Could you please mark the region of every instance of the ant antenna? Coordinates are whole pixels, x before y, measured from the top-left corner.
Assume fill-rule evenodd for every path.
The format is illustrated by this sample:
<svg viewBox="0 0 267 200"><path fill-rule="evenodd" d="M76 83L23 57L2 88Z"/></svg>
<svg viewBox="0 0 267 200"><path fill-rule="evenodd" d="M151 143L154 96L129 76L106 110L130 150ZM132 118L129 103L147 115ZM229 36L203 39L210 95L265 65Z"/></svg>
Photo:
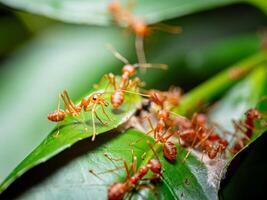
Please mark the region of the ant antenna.
<svg viewBox="0 0 267 200"><path fill-rule="evenodd" d="M112 45L108 43L107 45L106 43L106 48L110 51L111 51L112 54L119 60L125 64L129 64L129 61L116 50Z"/></svg>
<svg viewBox="0 0 267 200"><path fill-rule="evenodd" d="M168 69L168 65L166 64L154 63L156 64L150 63L139 63L134 65L135 67L148 68L157 68L161 69L166 70Z"/></svg>
<svg viewBox="0 0 267 200"><path fill-rule="evenodd" d="M158 30L165 32L176 34L181 33L183 31L182 27L179 26L175 26L162 23L158 23L158 24L151 26L151 29Z"/></svg>

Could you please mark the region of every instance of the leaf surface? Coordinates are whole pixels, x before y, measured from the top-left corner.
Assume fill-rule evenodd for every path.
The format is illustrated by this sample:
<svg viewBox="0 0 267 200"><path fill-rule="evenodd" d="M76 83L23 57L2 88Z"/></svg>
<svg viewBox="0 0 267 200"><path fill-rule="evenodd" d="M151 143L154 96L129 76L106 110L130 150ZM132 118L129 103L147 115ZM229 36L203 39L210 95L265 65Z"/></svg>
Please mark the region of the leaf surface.
<svg viewBox="0 0 267 200"><path fill-rule="evenodd" d="M40 1L30 0L1 0L0 2L12 7L52 18L58 19L63 21L68 22L83 24L93 24L106 25L112 23L111 18L107 8L110 1L108 0L89 1L77 0L44 0ZM205 0L207 1L197 0L190 1L184 0L172 0L168 1L160 0L155 1L151 0L142 1L140 0L136 0L133 9L134 14L144 19L148 24L159 22L164 20L181 16L194 13L198 11L240 2L240 0ZM128 1L122 1L125 7Z"/></svg>
<svg viewBox="0 0 267 200"><path fill-rule="evenodd" d="M75 117L67 116L63 121L58 124L58 128L55 128L39 146L19 164L0 186L0 191L3 191L14 179L18 177L26 171L31 168L43 162L67 148L80 140L93 136L93 125L95 125L96 130L96 134L103 133L118 127L128 120L141 105L141 98L139 95L131 94L125 94L125 101L122 106L118 109L114 110L110 103L105 109L107 116L103 113L100 106L96 106L90 107L97 110L95 111L99 117L105 124L100 123L93 112L81 112L79 116ZM108 84L107 80L103 78L103 80L99 84L96 90L91 91L88 96L89 96L95 93L99 93L106 92L103 96L106 102L110 99L111 93L107 91L112 89L111 86L105 89Z"/></svg>

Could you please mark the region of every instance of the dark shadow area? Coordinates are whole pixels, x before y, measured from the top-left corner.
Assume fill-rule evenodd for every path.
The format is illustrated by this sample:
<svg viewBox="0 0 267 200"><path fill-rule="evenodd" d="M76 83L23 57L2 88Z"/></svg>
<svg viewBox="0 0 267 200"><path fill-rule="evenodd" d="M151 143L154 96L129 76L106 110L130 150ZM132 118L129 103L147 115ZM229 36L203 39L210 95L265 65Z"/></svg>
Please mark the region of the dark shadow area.
<svg viewBox="0 0 267 200"><path fill-rule="evenodd" d="M224 200L233 199L263 199L262 197L266 196L266 192L267 174L266 170L267 168L266 151L267 141L267 131L265 133L252 144L251 144L249 148L240 153L232 162L228 169L226 174L226 178L222 182L220 188L219 195L220 199Z"/></svg>
<svg viewBox="0 0 267 200"><path fill-rule="evenodd" d="M83 155L103 145L107 142L115 138L119 135L118 132L107 132L109 133L102 134L97 136L96 141L91 142L91 138L80 141L75 144L70 148L62 152L49 160L48 161L37 166L28 171L19 178L9 186L9 188L4 191L0 196L0 200L8 200L17 198L29 189L35 185L39 184L47 178L52 175L74 159Z"/></svg>
<svg viewBox="0 0 267 200"><path fill-rule="evenodd" d="M206 10L164 22L164 23L182 27L183 31L181 34L173 34L157 31L153 32L151 36L145 40L146 53L148 62L155 63L163 63L168 64L169 68L167 71L150 69L149 75L145 74L139 77L147 83L146 88L153 87L157 89L165 90L171 85L176 85L181 87L186 92L215 74L237 62L249 56L254 54L256 49L248 48L244 48L234 53L236 57L233 57L226 52L211 52L206 50L218 42L223 42L228 39L247 33L258 32L267 25L266 15L259 9L249 4L237 4L220 7L210 10ZM155 78L152 80L148 79L151 75ZM233 43L232 48L237 48ZM260 45L256 48L261 49ZM179 68L179 73L176 72Z"/></svg>

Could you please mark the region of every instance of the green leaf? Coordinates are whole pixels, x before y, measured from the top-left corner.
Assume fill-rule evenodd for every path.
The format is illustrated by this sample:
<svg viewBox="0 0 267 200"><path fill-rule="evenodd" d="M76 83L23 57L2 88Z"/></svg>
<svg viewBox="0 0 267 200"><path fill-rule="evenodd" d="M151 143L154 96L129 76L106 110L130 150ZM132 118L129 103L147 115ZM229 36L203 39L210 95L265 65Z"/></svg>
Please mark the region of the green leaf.
<svg viewBox="0 0 267 200"><path fill-rule="evenodd" d="M48 112L56 108L58 93L66 88L74 100L84 95L88 90L103 74L111 71L115 72L121 70L121 65L105 48L105 43L111 43L125 56L134 62L133 56L134 52L133 43L129 42L130 38L126 36L117 30L108 28L91 27L64 25L58 25L48 29L29 42L16 52L1 66L4 70L0 74L0 89L1 93L0 104L1 115L0 126L1 131L0 138L0 180L3 181L6 177L47 135L53 127L53 123L48 122L46 118ZM144 80L152 87L159 86L158 81L166 88L171 84L189 86L189 81L183 79L191 76L190 87L194 86L205 78L226 66L259 50L260 46L260 39L253 29L265 21L263 16L254 10L248 11L250 20L243 22L230 20L234 23L234 28L230 30L226 25L235 13L229 16L228 10L221 9L206 13L205 15L199 14L181 19L182 25L187 27L182 35L171 35L167 34L155 35L155 39L148 40L148 53L155 49L149 56L149 61L166 63L170 64L170 70L166 73L159 70L149 70ZM206 17L211 18L220 23L208 23ZM177 74L177 67L179 67L179 74ZM202 58L193 56L197 54ZM209 75L203 76L207 71ZM212 32L213 29L221 30ZM9 161L5 162L8 156ZM222 47L227 50L222 51ZM174 75L179 75L179 79ZM209 52L217 52L212 54Z"/></svg>
<svg viewBox="0 0 267 200"><path fill-rule="evenodd" d="M150 140L151 143L153 138L147 137L134 146L129 146L130 143L144 137L144 134L131 129L123 133L107 134L98 137L97 141L93 143L85 141L80 142L72 148L44 164L36 168L31 172L22 177L24 181L17 183L6 192L3 197L21 199L33 199L37 197L47 199L69 198L86 199L106 199L108 186L117 181L123 181L125 176L125 170L118 171L109 173L99 174L99 178L88 172L92 169L96 174L113 169L117 166L122 166L122 162L117 161L111 162L102 154L106 153L114 159L124 159L130 164L132 160L132 150L138 158L137 168L146 164L150 159L156 158L145 141ZM172 164L163 159L161 145L154 146L158 151L161 158L161 163L165 170L162 179L156 186L155 192L148 190L137 191L128 195L133 195L133 199L140 199L139 194L145 197L145 199L154 199L158 197L160 199L216 199L216 191L207 181L208 172L206 167L192 155L189 158L185 164L181 162L187 152L178 148L178 157L176 163ZM48 174L37 179L34 185L23 192L17 197L18 193L13 190L16 188L20 188L25 180L31 180L44 169L48 169ZM144 153L147 153L144 161L141 158Z"/></svg>
<svg viewBox="0 0 267 200"><path fill-rule="evenodd" d="M267 85L267 71L266 64L263 64L262 67L255 70L245 79L239 83L235 85L215 107L209 114L210 121L218 123L222 127L228 131L234 133L234 130L232 120L243 120L246 111L251 108L258 108L262 113L267 111L266 101L265 104L262 100L262 97L266 97L267 93L266 87ZM224 177L226 171L226 178L230 174L243 174L243 177L248 177L242 172L246 169L241 165L238 169L238 161L244 157L244 152L251 148L249 147L254 144L261 135L266 131L267 127L258 127L258 129L253 132L252 138L246 146L238 153L233 157L228 156L227 161L224 166L221 166L220 172L220 179ZM238 185L244 183L244 181L237 181L234 183L230 183L229 188L225 188L228 190L227 197L230 197L230 199L236 199L233 195L241 193L232 190L236 190L235 184ZM231 135L225 135L226 139L230 142L229 148L233 148L234 142ZM246 155L247 160L254 160L248 157L252 155ZM225 183L224 179L220 187L224 187ZM236 175L234 181L237 177L241 175ZM255 168L253 171L258 169Z"/></svg>
<svg viewBox="0 0 267 200"><path fill-rule="evenodd" d="M113 129L126 122L134 113L141 105L141 98L139 95L131 94L126 94L124 103L119 109L113 110L110 104L105 110L107 116L103 113L100 106L96 107L96 111L100 119L108 125L104 125L100 123L92 112L83 112L77 117L66 117L66 119L58 124L58 128L55 128L43 142L29 155L20 163L0 186L0 192L4 190L7 186L22 174L29 169L43 162L67 148L69 147L78 141L93 136L93 125L97 126L96 127L96 133L99 134ZM110 85L107 89L108 81L104 78L99 84L97 89L90 92L88 96L98 92L102 93L106 87L107 90L103 96L103 98L107 101L110 99L111 93L107 92L112 89Z"/></svg>
<svg viewBox="0 0 267 200"><path fill-rule="evenodd" d="M37 35L7 59L1 66L2 70L0 74L0 109L2 114L0 118L0 132L5 134L0 134L0 183L46 136L54 126L46 120L48 111L56 109L58 93L66 88L70 92L70 96L75 100L88 93L88 89L106 73L111 72L118 73L122 65L105 48L106 43L110 43L132 62L136 61L134 54L134 43L132 38L118 30L109 28L77 26L60 24L52 27ZM150 69L143 77L149 88L155 87L165 89L172 85L178 85L187 90L227 66L258 51L260 47L260 38L254 28L260 26L265 22L266 17L262 16L258 11L245 7L250 20L233 20L237 10L222 9L186 17L176 22L186 28L182 35L154 34L146 46L149 62L168 63L170 69L166 71ZM211 18L220 23L209 23L206 18ZM230 30L227 25L230 19L234 27ZM31 22L28 27L36 27ZM190 77L186 81L183 77ZM6 163L6 157L10 159ZM179 74L177 71L179 66Z"/></svg>
<svg viewBox="0 0 267 200"><path fill-rule="evenodd" d="M264 64L259 68L257 69L247 78L233 87L218 104L213 111L209 115L211 120L218 123L228 131L233 132L234 130L232 120L239 120L244 118L244 113L249 109L258 107L262 97L267 95L266 87L267 81L267 76L266 64ZM251 142L255 140L259 136L264 132L263 128L259 132L255 131L253 136ZM267 108L263 107L261 111L266 113ZM232 138L229 136L229 140Z"/></svg>
<svg viewBox="0 0 267 200"><path fill-rule="evenodd" d="M253 4L266 13L267 13L267 4L265 0L248 0L248 3L249 1L252 5Z"/></svg>
<svg viewBox="0 0 267 200"><path fill-rule="evenodd" d="M37 14L61 20L66 22L88 24L93 24L106 25L111 23L111 18L108 12L107 8L110 1L108 0L89 1L75 0L52 0L54 1L48 0L37 1L33 0L0 0L4 4L17 9L20 9ZM202 0L186 1L188 0L173 0L169 1L159 0L155 1L151 0L142 1L140 0L136 0L134 8L134 13L138 16L144 18L146 22L150 24L177 17L193 13L199 11L221 6L236 3L242 0L207 0L203 2ZM124 1L124 5L126 6L126 1Z"/></svg>
<svg viewBox="0 0 267 200"><path fill-rule="evenodd" d="M42 161L44 161L48 158L57 153L57 149L61 151L60 147L65 148L60 142L60 138L54 138L53 135L58 130L56 129L38 148L17 167L2 185L3 189L13 180L31 167L34 166ZM248 98L254 99L255 97L259 97L264 87L262 83L265 83L265 78L266 72L264 68L260 68L255 70L251 75L242 82L238 84L232 89L235 93L235 95L243 97L240 88L249 90L249 89L254 91L254 95L249 95ZM84 124L80 124L76 134L76 128L72 126L67 126L60 130L60 134L62 135L62 140L65 141L64 130L66 130L66 136L70 135L70 141L76 142L82 138L81 132L84 132ZM214 198L204 196L209 194L214 197L217 193L218 188L217 187L218 183L214 183L208 183L213 186L212 192L204 192L203 196L204 195L203 199L207 198L208 199L212 199ZM257 66L253 61L257 60L257 65L259 60L254 58L262 58L263 54L259 54L260 56L254 56L253 59L249 59L251 66ZM232 101L233 95L230 95L230 99L228 94L225 101L227 105L232 105ZM243 98L239 103L250 102L247 98ZM192 107L196 106L198 101L196 98L195 102L191 103ZM176 192L171 191L172 195L176 195L180 194L181 196L181 192ZM51 153L47 148L55 144L55 149L51 148ZM214 78L207 82L211 84L212 80L217 82L217 78ZM217 89L221 88L223 84L217 84ZM241 69L247 69L247 65L241 65L244 67ZM200 189L203 191L209 190L209 186L208 188ZM220 112L220 105L215 111ZM200 186L205 188L205 184L201 183ZM203 89L203 85L207 85L206 83L199 87ZM166 170L169 174L172 170ZM202 98L201 94L200 96L196 97L197 98ZM166 179L167 181L172 182L172 180ZM238 92L236 92L235 88L238 88ZM133 104L128 102L128 106ZM208 178L203 179L208 182ZM131 107L134 111L135 106ZM85 134L85 137L88 137L88 134ZM40 154L36 153L41 150ZM52 144L52 145L48 145L50 144L50 139ZM225 72L221 73L225 75ZM221 75L217 76L221 78ZM209 96L212 93L208 93ZM107 132L107 129L103 130ZM129 137L128 140L132 140ZM73 131L68 131L71 129ZM67 142L67 147L69 144ZM171 186L167 188L172 188ZM203 180L201 177L200 180ZM215 119L211 118L215 121ZM177 182L171 183L173 184ZM206 92L206 90L203 91Z"/></svg>

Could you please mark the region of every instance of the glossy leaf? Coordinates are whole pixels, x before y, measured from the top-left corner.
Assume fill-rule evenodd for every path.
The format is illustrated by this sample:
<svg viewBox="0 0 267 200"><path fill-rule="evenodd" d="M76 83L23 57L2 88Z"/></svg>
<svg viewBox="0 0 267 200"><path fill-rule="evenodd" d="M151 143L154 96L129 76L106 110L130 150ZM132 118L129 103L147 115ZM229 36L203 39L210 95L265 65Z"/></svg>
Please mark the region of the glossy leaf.
<svg viewBox="0 0 267 200"><path fill-rule="evenodd" d="M88 1L76 0L44 0L40 1L28 0L1 0L1 2L8 6L34 13L57 19L68 22L84 24L95 24L106 25L111 23L111 18L108 12L107 8L109 0ZM235 3L241 0L207 0L204 2L201 0L188 1L184 0L173 0L169 1L157 0L159 1L147 0L146 1L136 0L134 8L134 13L141 17L145 19L147 23L154 23L165 20L193 13L198 11L221 6ZM127 1L123 1L124 5L127 4Z"/></svg>
<svg viewBox="0 0 267 200"><path fill-rule="evenodd" d="M130 164L132 160L132 153L138 157L138 168L146 164L150 159L156 158L145 141L150 140L152 143L152 139L147 138L138 143L134 146L129 146L130 143L144 137L143 133L133 130L129 130L120 134L116 133L99 136L97 142L93 143L79 142L75 147L64 152L59 156L36 168L31 172L22 177L22 182L18 182L3 195L9 198L16 196L17 199L32 199L36 198L53 199L64 198L91 199L106 199L108 186L117 181L123 181L125 176L125 170L118 171L100 174L96 177L88 171L93 170L96 174L113 169L117 166L122 166L122 162L109 160L102 154L106 153L114 159L124 159ZM155 185L155 191L148 190L144 190L128 193L129 196L133 195L132 199L153 199L157 198L162 199L216 199L216 192L212 186L207 182L207 168L198 161L192 154L185 164L181 162L187 151L179 149L178 159L175 164L171 164L162 158L161 145L157 145L153 147L158 151L161 158L161 162L165 170L163 173L163 179ZM33 176L46 168L50 169L46 177L38 178L33 187L24 191L17 197L18 193L13 193L15 188L21 188L24 181L31 180ZM146 153L143 162L141 158L144 153ZM73 155L70 160L69 155Z"/></svg>
<svg viewBox="0 0 267 200"><path fill-rule="evenodd" d="M229 92L218 104L215 108L210 114L210 119L215 122L218 123L228 131L233 132L234 130L232 120L237 120L244 119L244 114L248 109L253 108L259 107L262 97L267 96L266 87L267 81L266 77L267 73L266 68L266 64L263 64L262 67L254 71L248 78L243 81L239 83L233 88ZM260 135L261 135L264 130L265 129L261 129L260 132L256 131L253 133L256 134L252 137L252 141L256 139ZM267 110L264 106L261 111L264 112ZM229 140L232 138L229 134Z"/></svg>
<svg viewBox="0 0 267 200"><path fill-rule="evenodd" d="M37 35L7 59L1 66L2 70L0 74L0 109L2 114L0 118L0 141L0 183L46 136L54 126L46 120L48 112L56 108L58 93L64 89L68 89L71 97L75 100L87 93L89 88L107 72L119 72L122 64L115 59L111 53L106 50L105 45L110 43L132 62L137 61L134 57L134 43L128 35L123 34L120 30L109 28L77 26L60 24L52 27ZM147 83L148 89L153 87L166 89L171 85L178 85L187 90L227 66L258 51L261 47L261 39L254 29L264 23L266 17L254 9L238 5L234 10L227 8L211 11L206 13L189 16L178 20L176 24L181 24L185 29L181 35L159 34L153 34L146 44L149 62L165 63L169 65L169 70L164 71L151 69L141 78ZM234 20L237 12L245 12L249 16L242 21ZM213 18L216 23L208 23L206 18ZM232 30L227 25L230 19L233 24ZM28 22L28 27L36 27L36 25ZM9 157L9 163L4 160ZM190 77L186 81L183 77ZM16 127L12 124L16 121ZM218 30L213 32L209 30ZM177 72L179 66L179 74Z"/></svg>
<svg viewBox="0 0 267 200"><path fill-rule="evenodd" d="M93 136L93 125L95 125L97 134L103 133L118 127L120 125L127 121L140 106L141 104L141 98L139 95L131 94L125 94L125 101L122 106L118 109L112 109L112 105L109 105L105 110L107 116L103 113L100 106L95 106L97 114L102 121L107 124L102 124L97 120L96 115L93 115L93 112L82 112L79 116L75 117L67 116L67 118L63 121L58 124L58 128L55 128L43 142L29 155L21 162L0 186L0 191L3 191L14 179L18 177L26 171L35 166L43 162L67 148L80 140ZM104 79L99 83L97 90L90 91L88 96L98 92L102 93L108 84L108 80ZM110 86L102 97L107 101L109 101L111 94L108 90L112 91L112 87Z"/></svg>
<svg viewBox="0 0 267 200"><path fill-rule="evenodd" d="M254 92L255 96L249 96L253 101L254 97L259 97L259 94L261 94L263 88L262 84L264 83L265 79L265 72L263 68L259 68L259 69L252 73L249 77L245 79L243 84L239 84L235 86L233 90L237 90L235 89L237 86L239 92L243 90L239 89L242 88L247 85L249 85L249 88L254 90ZM205 192L203 192L203 188L202 190L203 194L200 192L199 196L200 195L203 195L203 198L212 199L217 195L218 188L218 184L217 182L213 180L214 182L211 181L211 178L205 178L204 181L210 181L212 182L207 185L212 185L211 189L210 187L209 187L205 189ZM177 193L176 193L172 191L172 195L177 195L177 199L179 195L184 195L185 192L177 191ZM194 107L198 104L198 100L196 98L195 101L191 101L192 107ZM17 171L19 170L16 170L9 176L13 178L17 176ZM203 86L199 86L201 87L203 92L206 92L205 86L210 85L208 84L203 84ZM164 180L173 184L177 184L176 182L172 182L172 179L164 179ZM229 103L230 106L232 102L232 101L227 98L225 101ZM171 177L171 173L175 173L169 169L165 170L168 171L165 173L170 173ZM26 158L26 164L28 159L30 164L31 162L31 155L29 158ZM262 87L258 86L259 88L257 91L255 88L256 85L261 85L261 86ZM19 169L24 167L22 162L22 164L17 168ZM245 98L244 97L243 102L250 102ZM218 106L220 107L216 109L219 110L225 108L222 106L223 107ZM205 188L205 184L201 183L200 186ZM80 125L80 129L84 130L84 126ZM235 95L240 95L240 93L236 92L235 91ZM229 116L232 120L232 116L230 112L228 118ZM163 196L163 194L168 196L170 194L161 193ZM224 82L220 82L222 87L224 84ZM206 190L212 190L212 192L206 192ZM216 77L215 79L210 79L214 81L217 81ZM192 195L190 191L188 195L188 196ZM166 189L166 186L162 186L162 187ZM44 146L46 146L46 142L45 141ZM8 181L13 179L7 179L7 181ZM207 196L205 195L210 195L213 197ZM220 167L224 167L226 165L224 165ZM170 191L170 189L172 187L168 187ZM203 181L202 177L200 179ZM218 87L218 83L216 86ZM56 138L52 138L53 140ZM130 138L127 140L131 140ZM168 164L166 164L167 166L168 168ZM73 171L77 171L79 170L75 170ZM232 97L232 96L233 95L229 96ZM202 96L198 97L201 98L201 97ZM228 80L227 78L226 81ZM254 83L256 82L257 84ZM199 164L198 167L199 169Z"/></svg>

